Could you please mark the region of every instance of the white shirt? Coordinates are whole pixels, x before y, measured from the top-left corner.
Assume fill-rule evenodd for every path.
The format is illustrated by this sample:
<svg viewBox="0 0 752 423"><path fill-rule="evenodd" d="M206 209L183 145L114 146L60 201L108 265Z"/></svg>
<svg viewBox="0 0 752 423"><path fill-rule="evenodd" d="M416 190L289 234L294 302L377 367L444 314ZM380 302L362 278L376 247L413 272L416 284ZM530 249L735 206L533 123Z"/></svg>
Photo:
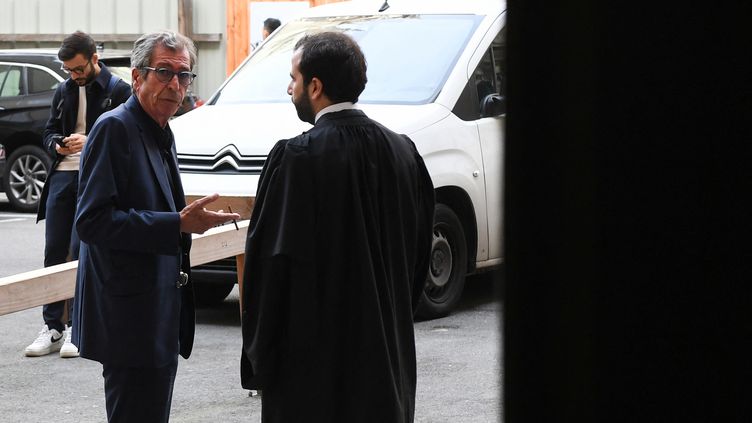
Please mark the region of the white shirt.
<svg viewBox="0 0 752 423"><path fill-rule="evenodd" d="M86 135L86 111L87 105L86 90L86 86L79 86L79 101L77 117L74 133ZM56 169L60 171L79 171L80 158L81 152L77 152L66 156L60 161Z"/></svg>
<svg viewBox="0 0 752 423"><path fill-rule="evenodd" d="M342 102L340 103L332 104L322 109L316 114L314 123L318 121L320 117L327 113L336 112L349 109L356 109L355 104L351 102Z"/></svg>

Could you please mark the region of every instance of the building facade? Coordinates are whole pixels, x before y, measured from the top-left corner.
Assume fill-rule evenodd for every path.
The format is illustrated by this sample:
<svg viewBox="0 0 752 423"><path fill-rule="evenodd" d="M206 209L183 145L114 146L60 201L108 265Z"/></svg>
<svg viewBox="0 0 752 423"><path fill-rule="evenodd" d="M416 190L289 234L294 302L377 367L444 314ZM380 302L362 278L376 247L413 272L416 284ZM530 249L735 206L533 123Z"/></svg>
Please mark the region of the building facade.
<svg viewBox="0 0 752 423"><path fill-rule="evenodd" d="M135 0L126 2L113 0L79 0L75 2L56 0L0 0L0 48L25 48L44 47L57 48L65 36L77 30L85 31L106 49L131 49L134 41L143 33L165 29L178 31L193 39L198 49L198 60L195 72L198 76L192 88L200 98L208 99L224 80L249 54L250 38L249 25L253 3L275 3L280 1L253 2L246 0ZM342 0L302 0L310 7Z"/></svg>

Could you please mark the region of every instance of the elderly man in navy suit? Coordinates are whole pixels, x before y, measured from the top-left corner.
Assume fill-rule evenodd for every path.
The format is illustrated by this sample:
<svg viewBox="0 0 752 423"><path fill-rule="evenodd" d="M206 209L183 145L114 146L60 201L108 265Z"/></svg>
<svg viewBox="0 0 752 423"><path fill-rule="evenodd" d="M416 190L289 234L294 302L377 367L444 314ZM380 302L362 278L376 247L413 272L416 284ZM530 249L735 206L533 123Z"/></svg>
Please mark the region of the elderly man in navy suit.
<svg viewBox="0 0 752 423"><path fill-rule="evenodd" d="M91 131L81 159L78 205L75 221L81 244L74 308L73 343L79 347L81 357L102 362L108 422L168 422L179 354L188 359L192 349L195 324L194 296L190 279L189 253L191 233L201 233L214 226L239 218L238 214L208 211L203 207L218 198L217 194L200 199L187 206L178 170L173 136L167 121L178 108L195 76L192 72L196 58L195 47L190 39L172 32L145 34L135 42L131 60L134 95L124 104L101 116Z"/></svg>

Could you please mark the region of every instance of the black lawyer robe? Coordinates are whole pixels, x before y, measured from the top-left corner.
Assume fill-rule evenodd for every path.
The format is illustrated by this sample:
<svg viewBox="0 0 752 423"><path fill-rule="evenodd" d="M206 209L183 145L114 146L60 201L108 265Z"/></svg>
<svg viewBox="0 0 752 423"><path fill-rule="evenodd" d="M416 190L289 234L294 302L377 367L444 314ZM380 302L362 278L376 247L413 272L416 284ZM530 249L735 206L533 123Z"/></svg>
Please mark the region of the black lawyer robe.
<svg viewBox="0 0 752 423"><path fill-rule="evenodd" d="M292 139L279 141L269 155L261 175L247 237L242 321L243 343L241 378L244 389L262 389L263 422L413 422L416 382L416 368L413 314L427 275L432 238L434 195L432 183L423 161L411 140L378 124L357 109L324 114L312 129Z"/></svg>

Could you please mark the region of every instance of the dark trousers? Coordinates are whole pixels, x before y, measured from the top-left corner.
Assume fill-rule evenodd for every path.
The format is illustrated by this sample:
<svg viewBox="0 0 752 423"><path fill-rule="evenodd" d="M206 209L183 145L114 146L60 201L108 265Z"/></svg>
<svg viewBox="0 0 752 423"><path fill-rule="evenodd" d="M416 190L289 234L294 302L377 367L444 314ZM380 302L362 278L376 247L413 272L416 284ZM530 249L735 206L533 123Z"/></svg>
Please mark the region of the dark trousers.
<svg viewBox="0 0 752 423"><path fill-rule="evenodd" d="M79 249L79 239L74 227L79 171L53 171L48 181L49 191L46 203L45 232L45 249L44 266L47 267L78 259ZM44 321L50 329L55 329L62 332L64 328L63 316L66 300L43 305L43 315ZM73 300L69 299L68 324L71 325Z"/></svg>
<svg viewBox="0 0 752 423"><path fill-rule="evenodd" d="M167 423L169 419L174 382L179 358L175 356L174 360L168 365L158 368L137 368L123 367L103 364L103 372L108 423L136 422L141 423Z"/></svg>

